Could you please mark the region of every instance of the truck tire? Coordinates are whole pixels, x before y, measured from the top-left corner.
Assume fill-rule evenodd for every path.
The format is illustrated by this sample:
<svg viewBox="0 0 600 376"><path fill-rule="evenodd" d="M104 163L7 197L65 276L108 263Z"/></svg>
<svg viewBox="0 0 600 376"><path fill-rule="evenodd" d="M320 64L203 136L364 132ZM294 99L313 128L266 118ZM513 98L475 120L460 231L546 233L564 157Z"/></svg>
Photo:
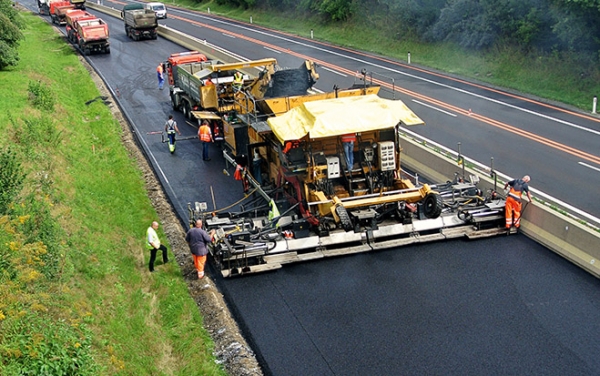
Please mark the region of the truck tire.
<svg viewBox="0 0 600 376"><path fill-rule="evenodd" d="M174 94L171 93L170 97L171 99L171 104L172 108L174 111L178 111L179 110L178 105L176 105Z"/></svg>
<svg viewBox="0 0 600 376"><path fill-rule="evenodd" d="M441 214L443 206L443 202L440 194L432 193L428 193L425 197L422 202L423 214L428 218L433 219L437 218Z"/></svg>
<svg viewBox="0 0 600 376"><path fill-rule="evenodd" d="M108 47L105 47L105 52L106 54L110 54L110 46L106 46Z"/></svg>
<svg viewBox="0 0 600 376"><path fill-rule="evenodd" d="M191 120L191 108L189 103L187 100L183 100L182 112L183 112L185 118L189 120Z"/></svg>

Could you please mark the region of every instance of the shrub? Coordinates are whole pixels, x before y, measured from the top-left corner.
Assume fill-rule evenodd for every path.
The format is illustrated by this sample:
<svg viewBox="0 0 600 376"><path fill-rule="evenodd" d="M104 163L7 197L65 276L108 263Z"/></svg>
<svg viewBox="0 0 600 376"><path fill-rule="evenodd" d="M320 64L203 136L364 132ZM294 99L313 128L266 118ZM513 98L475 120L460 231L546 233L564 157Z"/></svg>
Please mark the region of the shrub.
<svg viewBox="0 0 600 376"><path fill-rule="evenodd" d="M47 111L53 111L55 103L55 100L50 89L39 81L36 82L30 81L28 87L28 91L33 104L36 108Z"/></svg>
<svg viewBox="0 0 600 376"><path fill-rule="evenodd" d="M21 191L25 176L21 163L16 154L9 148L0 151L0 215L8 213L9 206Z"/></svg>

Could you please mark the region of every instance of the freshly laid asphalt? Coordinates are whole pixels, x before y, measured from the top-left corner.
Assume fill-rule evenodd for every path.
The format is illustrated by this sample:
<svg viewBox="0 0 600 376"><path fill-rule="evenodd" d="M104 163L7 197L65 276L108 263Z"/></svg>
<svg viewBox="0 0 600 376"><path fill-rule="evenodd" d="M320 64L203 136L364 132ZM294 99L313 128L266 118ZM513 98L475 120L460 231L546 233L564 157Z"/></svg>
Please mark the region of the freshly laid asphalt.
<svg viewBox="0 0 600 376"><path fill-rule="evenodd" d="M596 318L600 308L600 284L598 280L540 245L521 235L476 241L456 241L424 244L410 247L289 266L276 272L223 281L220 285L239 316L251 342L264 360L269 373L276 375L553 375L600 375L600 325Z"/></svg>
<svg viewBox="0 0 600 376"><path fill-rule="evenodd" d="M213 275L267 374L284 375L600 375L600 325L597 318L600 307L600 281L522 234L472 241L452 240L286 266L275 272L225 280ZM211 151L212 162L203 162L200 157L200 144L194 140L178 142L176 154L169 155L166 144L160 143L160 136L145 134L160 129L171 112L167 90L157 91L154 67L170 54L184 50L165 40L134 42L124 36L121 21L105 17L111 28L111 55L93 55L90 60L114 92L118 88L120 105L133 123L139 139L179 216L185 223L187 202L206 201L211 208L214 194L216 207L226 206L241 198L241 185L222 173L224 162L215 146ZM175 116L185 137L196 133L196 129L186 124L180 113Z"/></svg>

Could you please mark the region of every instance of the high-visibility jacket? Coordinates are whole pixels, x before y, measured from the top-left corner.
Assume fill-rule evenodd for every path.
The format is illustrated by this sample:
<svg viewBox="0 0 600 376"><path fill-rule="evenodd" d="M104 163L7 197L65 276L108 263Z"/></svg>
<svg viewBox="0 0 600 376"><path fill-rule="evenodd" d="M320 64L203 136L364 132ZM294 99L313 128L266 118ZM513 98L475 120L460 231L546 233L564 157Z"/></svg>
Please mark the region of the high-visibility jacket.
<svg viewBox="0 0 600 376"><path fill-rule="evenodd" d="M342 135L341 140L343 143L350 142L354 142L356 141L356 137L354 133L350 133L352 134L348 134Z"/></svg>
<svg viewBox="0 0 600 376"><path fill-rule="evenodd" d="M208 125L204 124L199 129L198 135L201 142L210 142L211 140L211 133L210 129Z"/></svg>
<svg viewBox="0 0 600 376"><path fill-rule="evenodd" d="M156 232L153 227L149 227L147 230L147 237L146 235L147 244L146 244L148 249L152 249L155 247L151 244L153 243L157 243L160 248L160 241Z"/></svg>
<svg viewBox="0 0 600 376"><path fill-rule="evenodd" d="M156 73L162 74L163 72L163 65L161 64L160 63L157 67L156 71L158 72Z"/></svg>
<svg viewBox="0 0 600 376"><path fill-rule="evenodd" d="M241 87L243 83L243 75L241 72L237 72L234 74L234 78L233 85L236 86Z"/></svg>

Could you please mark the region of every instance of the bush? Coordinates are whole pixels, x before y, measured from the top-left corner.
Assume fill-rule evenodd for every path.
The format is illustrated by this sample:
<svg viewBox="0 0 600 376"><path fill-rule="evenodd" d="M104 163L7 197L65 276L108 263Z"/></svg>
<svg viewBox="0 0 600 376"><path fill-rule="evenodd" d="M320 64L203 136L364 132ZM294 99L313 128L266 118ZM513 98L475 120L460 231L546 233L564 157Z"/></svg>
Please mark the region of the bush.
<svg viewBox="0 0 600 376"><path fill-rule="evenodd" d="M24 172L20 161L14 152L9 147L7 149L0 151L0 172L0 215L7 214L10 205L21 191L26 174Z"/></svg>
<svg viewBox="0 0 600 376"><path fill-rule="evenodd" d="M44 85L39 81L36 82L30 81L28 87L28 92L30 93L30 97L34 106L39 109L51 112L54 108L55 100L51 91L48 87Z"/></svg>

